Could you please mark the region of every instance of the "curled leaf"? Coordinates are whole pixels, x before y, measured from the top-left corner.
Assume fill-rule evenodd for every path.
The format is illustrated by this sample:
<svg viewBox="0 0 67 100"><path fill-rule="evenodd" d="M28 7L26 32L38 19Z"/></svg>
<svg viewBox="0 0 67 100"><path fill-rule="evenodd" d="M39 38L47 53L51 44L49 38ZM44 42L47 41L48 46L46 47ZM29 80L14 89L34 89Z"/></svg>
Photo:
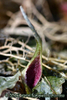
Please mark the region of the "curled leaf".
<svg viewBox="0 0 67 100"><path fill-rule="evenodd" d="M33 63L32 61L28 68L26 72L25 80L26 80L27 85L31 88L32 88L37 85L38 82L41 76L41 66L40 59L40 55L39 55L34 59Z"/></svg>
<svg viewBox="0 0 67 100"><path fill-rule="evenodd" d="M14 87L16 83L19 79L20 74L21 76L20 72L17 72L14 76L8 77L4 77L0 76L0 96L2 92L2 91L8 88L10 88L10 89Z"/></svg>

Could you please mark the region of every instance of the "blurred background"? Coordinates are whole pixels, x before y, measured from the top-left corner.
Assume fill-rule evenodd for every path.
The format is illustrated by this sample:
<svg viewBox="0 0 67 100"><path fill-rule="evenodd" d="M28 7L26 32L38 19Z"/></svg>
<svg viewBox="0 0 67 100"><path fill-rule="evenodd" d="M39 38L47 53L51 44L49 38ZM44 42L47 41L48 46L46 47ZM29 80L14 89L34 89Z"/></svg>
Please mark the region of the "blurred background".
<svg viewBox="0 0 67 100"><path fill-rule="evenodd" d="M41 15L42 13L42 15L46 20L50 22L54 22L55 21L60 23L63 22L63 24L66 24L67 20L67 0L18 0L20 1L16 0L0 0L0 29L4 28L7 24L10 19L10 17L11 19L13 15L16 15L16 13L21 12L19 10L19 6L22 5L25 11L26 11L29 17L30 15L33 20L36 15L35 16L32 14L37 12L34 10L34 7L38 10ZM35 20L37 19L37 21L39 21L36 17ZM33 3L33 7L32 5ZM15 16L17 17L19 16Z"/></svg>
<svg viewBox="0 0 67 100"><path fill-rule="evenodd" d="M30 60L32 56L32 52L34 53L36 46L36 42L33 36L33 34L31 30L28 26L21 13L19 8L20 6L21 5L26 13L31 22L34 26L40 36L42 40L42 44L43 52L42 52L45 57L43 57L43 63L44 63L57 70L61 72L61 71L64 72L65 75L67 75L67 4L67 0L0 0L0 52L0 63L4 63L4 66L7 66L10 68L8 65L13 66L8 62L11 61L15 68L16 69L9 69L12 70L11 72L7 70L6 72L7 67L5 67L3 68L3 64L2 67L0 64L0 68L2 68L4 69L2 70L0 70L0 75L8 76L13 75L17 72L17 68L20 69L22 68L18 68L18 66L22 67L26 66L28 62L20 61L19 63L18 56L21 61L22 55L23 52L23 57L25 57L25 59ZM45 68L44 72L49 75L58 76L55 72L54 74L53 72L46 69ZM63 86L63 95L65 92L66 98L67 96L67 79L66 82ZM15 57L16 59L13 58L11 59L15 54L18 57ZM8 57L8 53L10 58L9 57L8 61L3 59L7 59ZM50 58L50 62L48 61L49 59L47 58ZM62 100L64 99L60 99L58 100ZM20 48L22 47L23 49ZM27 43L27 47L26 45ZM66 66L64 66L65 64ZM24 51L25 50L27 51ZM29 52L31 53L28 53ZM55 58L57 59L54 59ZM55 62L52 62L53 61ZM60 66L62 67L59 67Z"/></svg>
<svg viewBox="0 0 67 100"><path fill-rule="evenodd" d="M50 50L54 51L58 51L65 50L66 52L67 42L67 0L0 0L0 41L1 41L0 45L3 45L1 44L8 35L10 36L17 35L28 37L33 36L32 33L32 32L29 28L20 11L19 6L22 5L25 11L28 16L28 17L35 27L39 34L42 39L42 44L43 50L44 52L45 48L50 48Z"/></svg>

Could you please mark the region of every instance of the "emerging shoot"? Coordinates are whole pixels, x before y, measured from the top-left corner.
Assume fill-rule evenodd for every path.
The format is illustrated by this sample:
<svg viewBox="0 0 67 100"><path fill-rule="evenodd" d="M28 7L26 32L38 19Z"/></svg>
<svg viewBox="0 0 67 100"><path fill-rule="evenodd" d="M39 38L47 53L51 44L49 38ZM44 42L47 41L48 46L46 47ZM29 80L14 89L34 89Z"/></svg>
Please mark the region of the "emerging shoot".
<svg viewBox="0 0 67 100"><path fill-rule="evenodd" d="M30 62L29 62L27 66L22 72L22 74L25 84L27 84L30 89L31 89L36 86L39 81L41 77L42 71L42 48L41 39L37 32L36 31L34 27L31 23L24 11L21 5L20 8L22 14L28 25L31 29L33 31L34 35L35 38L37 43L36 48L36 50L33 57Z"/></svg>

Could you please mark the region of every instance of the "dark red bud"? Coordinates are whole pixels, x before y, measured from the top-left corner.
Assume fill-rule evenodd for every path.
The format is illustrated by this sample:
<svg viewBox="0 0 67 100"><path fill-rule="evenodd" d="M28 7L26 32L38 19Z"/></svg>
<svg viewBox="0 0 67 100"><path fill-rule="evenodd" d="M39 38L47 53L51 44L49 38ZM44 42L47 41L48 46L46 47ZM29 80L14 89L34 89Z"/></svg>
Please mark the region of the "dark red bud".
<svg viewBox="0 0 67 100"><path fill-rule="evenodd" d="M29 66L26 72L25 80L27 85L32 89L35 85L36 86L40 79L42 71L41 67L40 56L39 54Z"/></svg>

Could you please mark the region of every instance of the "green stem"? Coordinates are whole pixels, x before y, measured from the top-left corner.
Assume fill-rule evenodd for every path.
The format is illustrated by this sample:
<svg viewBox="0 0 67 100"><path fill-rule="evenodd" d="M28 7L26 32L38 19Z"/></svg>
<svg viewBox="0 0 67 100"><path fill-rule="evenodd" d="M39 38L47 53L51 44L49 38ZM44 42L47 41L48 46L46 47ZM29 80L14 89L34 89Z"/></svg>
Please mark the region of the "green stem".
<svg viewBox="0 0 67 100"><path fill-rule="evenodd" d="M36 31L34 27L31 23L24 11L21 5L20 8L20 9L24 18L31 29L34 33L34 36L36 40L40 43L41 43L41 39L37 32Z"/></svg>
<svg viewBox="0 0 67 100"><path fill-rule="evenodd" d="M20 8L20 9L24 18L31 29L34 33L34 36L37 42L36 50L33 57L28 65L29 66L31 62L35 59L35 58L40 52L40 59L42 63L42 42L40 37L34 27L31 23L24 11L21 5Z"/></svg>

